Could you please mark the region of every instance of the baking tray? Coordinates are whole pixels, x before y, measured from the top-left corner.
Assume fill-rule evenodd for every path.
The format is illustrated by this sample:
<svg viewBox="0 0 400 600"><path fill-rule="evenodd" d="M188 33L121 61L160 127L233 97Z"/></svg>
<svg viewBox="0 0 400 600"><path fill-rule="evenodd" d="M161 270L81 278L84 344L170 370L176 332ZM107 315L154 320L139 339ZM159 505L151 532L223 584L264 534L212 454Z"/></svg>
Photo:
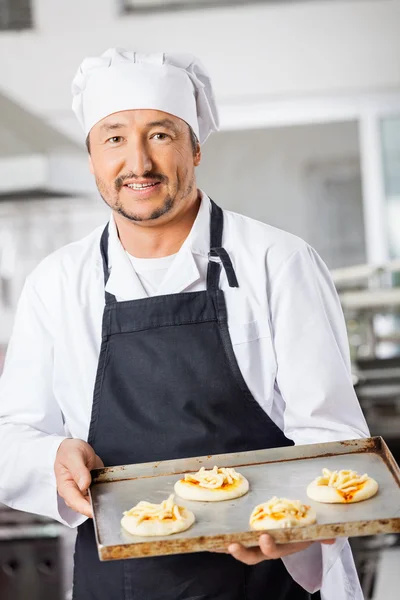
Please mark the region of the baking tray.
<svg viewBox="0 0 400 600"><path fill-rule="evenodd" d="M271 530L270 534L279 543L283 543L400 532L400 470L382 437L370 438L272 449L121 466L98 469L92 472L92 483L89 492L93 508L95 533L100 560L109 560L226 549L230 542L239 542L246 546L256 545L261 532L250 530L249 517L254 507L274 496L300 500L314 507L317 513L318 524L297 528ZM250 492L237 500L208 503L189 501L176 497L179 504L193 510L197 520L189 530L170 536L149 538L130 535L122 529L120 523L123 513L142 500L159 503L173 493L174 484L185 473L198 471L200 467L211 468L215 465L222 467L234 467L250 481ZM324 467L334 470L353 469L362 474L366 472L379 482L379 491L376 496L364 502L345 505L317 503L307 498L306 489L308 483L321 474Z"/></svg>

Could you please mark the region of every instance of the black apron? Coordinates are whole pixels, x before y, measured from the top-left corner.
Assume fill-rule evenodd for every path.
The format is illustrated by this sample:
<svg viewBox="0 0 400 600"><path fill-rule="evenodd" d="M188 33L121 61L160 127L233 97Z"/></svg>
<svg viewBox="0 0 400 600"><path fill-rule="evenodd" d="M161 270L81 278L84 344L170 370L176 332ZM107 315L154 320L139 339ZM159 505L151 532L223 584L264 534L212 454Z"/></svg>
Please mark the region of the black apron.
<svg viewBox="0 0 400 600"><path fill-rule="evenodd" d="M107 291L102 328L102 341L95 387L88 442L107 466L288 446L293 444L273 422L253 397L238 367L228 330L226 304L219 282L221 264L225 269L230 287L238 287L238 282L229 256L222 247L223 215L221 209L212 203L210 233L210 257L206 291L173 294L119 302ZM204 552L172 556L103 562L98 559L92 521L88 520L79 527L75 552L74 600L302 600L311 596L288 575L281 560L263 562L254 566L244 565L227 554ZM102 234L101 245L105 282L108 278L108 225Z"/></svg>

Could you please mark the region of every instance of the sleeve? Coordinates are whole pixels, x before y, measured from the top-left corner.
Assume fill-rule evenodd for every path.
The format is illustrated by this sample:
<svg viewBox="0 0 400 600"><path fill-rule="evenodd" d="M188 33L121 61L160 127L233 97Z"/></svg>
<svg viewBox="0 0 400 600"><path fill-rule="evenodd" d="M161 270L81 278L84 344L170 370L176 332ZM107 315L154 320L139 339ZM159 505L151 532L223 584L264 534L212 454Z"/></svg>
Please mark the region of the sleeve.
<svg viewBox="0 0 400 600"><path fill-rule="evenodd" d="M369 436L368 428L353 387L346 327L339 299L327 267L312 248L306 246L291 257L278 272L275 283L271 282L270 305L273 336L277 362L276 382L285 404L284 415L284 430L287 437L294 440L295 444L303 444L341 440Z"/></svg>
<svg viewBox="0 0 400 600"><path fill-rule="evenodd" d="M54 467L55 457L60 443L65 439L63 417L52 390L53 370L53 346L51 332L51 321L42 301L28 278L19 301L13 331L7 353L3 373L0 379L0 502L18 510L39 514L52 518L72 527L85 519L68 508L57 494Z"/></svg>
<svg viewBox="0 0 400 600"><path fill-rule="evenodd" d="M270 296L271 321L277 364L276 384L284 403L284 431L286 436L294 441L296 445L368 437L369 431L352 384L349 350L345 323L339 299L327 267L315 251L306 244L295 252L280 269L271 283ZM283 558L286 567L294 579L311 593L318 590L332 567L340 556L346 544L346 539L338 539L333 546L315 544L306 551Z"/></svg>

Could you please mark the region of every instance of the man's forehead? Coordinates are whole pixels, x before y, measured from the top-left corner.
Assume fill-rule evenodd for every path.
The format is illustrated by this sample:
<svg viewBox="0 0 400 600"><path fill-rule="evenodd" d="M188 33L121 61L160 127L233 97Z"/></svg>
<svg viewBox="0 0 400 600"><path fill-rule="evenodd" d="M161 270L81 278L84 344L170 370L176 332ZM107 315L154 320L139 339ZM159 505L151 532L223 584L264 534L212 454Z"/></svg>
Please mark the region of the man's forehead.
<svg viewBox="0 0 400 600"><path fill-rule="evenodd" d="M150 109L133 109L114 113L106 117L97 123L93 128L100 132L106 132L112 130L132 127L138 125L145 127L161 126L176 130L181 130L185 122L179 118L166 112Z"/></svg>

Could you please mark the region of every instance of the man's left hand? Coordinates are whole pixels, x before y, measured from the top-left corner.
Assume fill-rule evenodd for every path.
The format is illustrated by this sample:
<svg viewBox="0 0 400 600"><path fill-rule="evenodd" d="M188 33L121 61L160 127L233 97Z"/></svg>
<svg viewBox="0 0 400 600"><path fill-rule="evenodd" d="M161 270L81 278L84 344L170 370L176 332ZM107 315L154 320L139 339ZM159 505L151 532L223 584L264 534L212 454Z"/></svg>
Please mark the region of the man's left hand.
<svg viewBox="0 0 400 600"><path fill-rule="evenodd" d="M276 544L271 536L267 534L261 534L259 541L259 546L256 547L246 548L240 544L236 543L232 544L228 547L228 552L236 559L248 565L254 565L265 560L270 560L277 559L299 552L308 548L313 542L300 542L284 544ZM320 543L331 545L336 541L333 538L328 540L322 540Z"/></svg>

